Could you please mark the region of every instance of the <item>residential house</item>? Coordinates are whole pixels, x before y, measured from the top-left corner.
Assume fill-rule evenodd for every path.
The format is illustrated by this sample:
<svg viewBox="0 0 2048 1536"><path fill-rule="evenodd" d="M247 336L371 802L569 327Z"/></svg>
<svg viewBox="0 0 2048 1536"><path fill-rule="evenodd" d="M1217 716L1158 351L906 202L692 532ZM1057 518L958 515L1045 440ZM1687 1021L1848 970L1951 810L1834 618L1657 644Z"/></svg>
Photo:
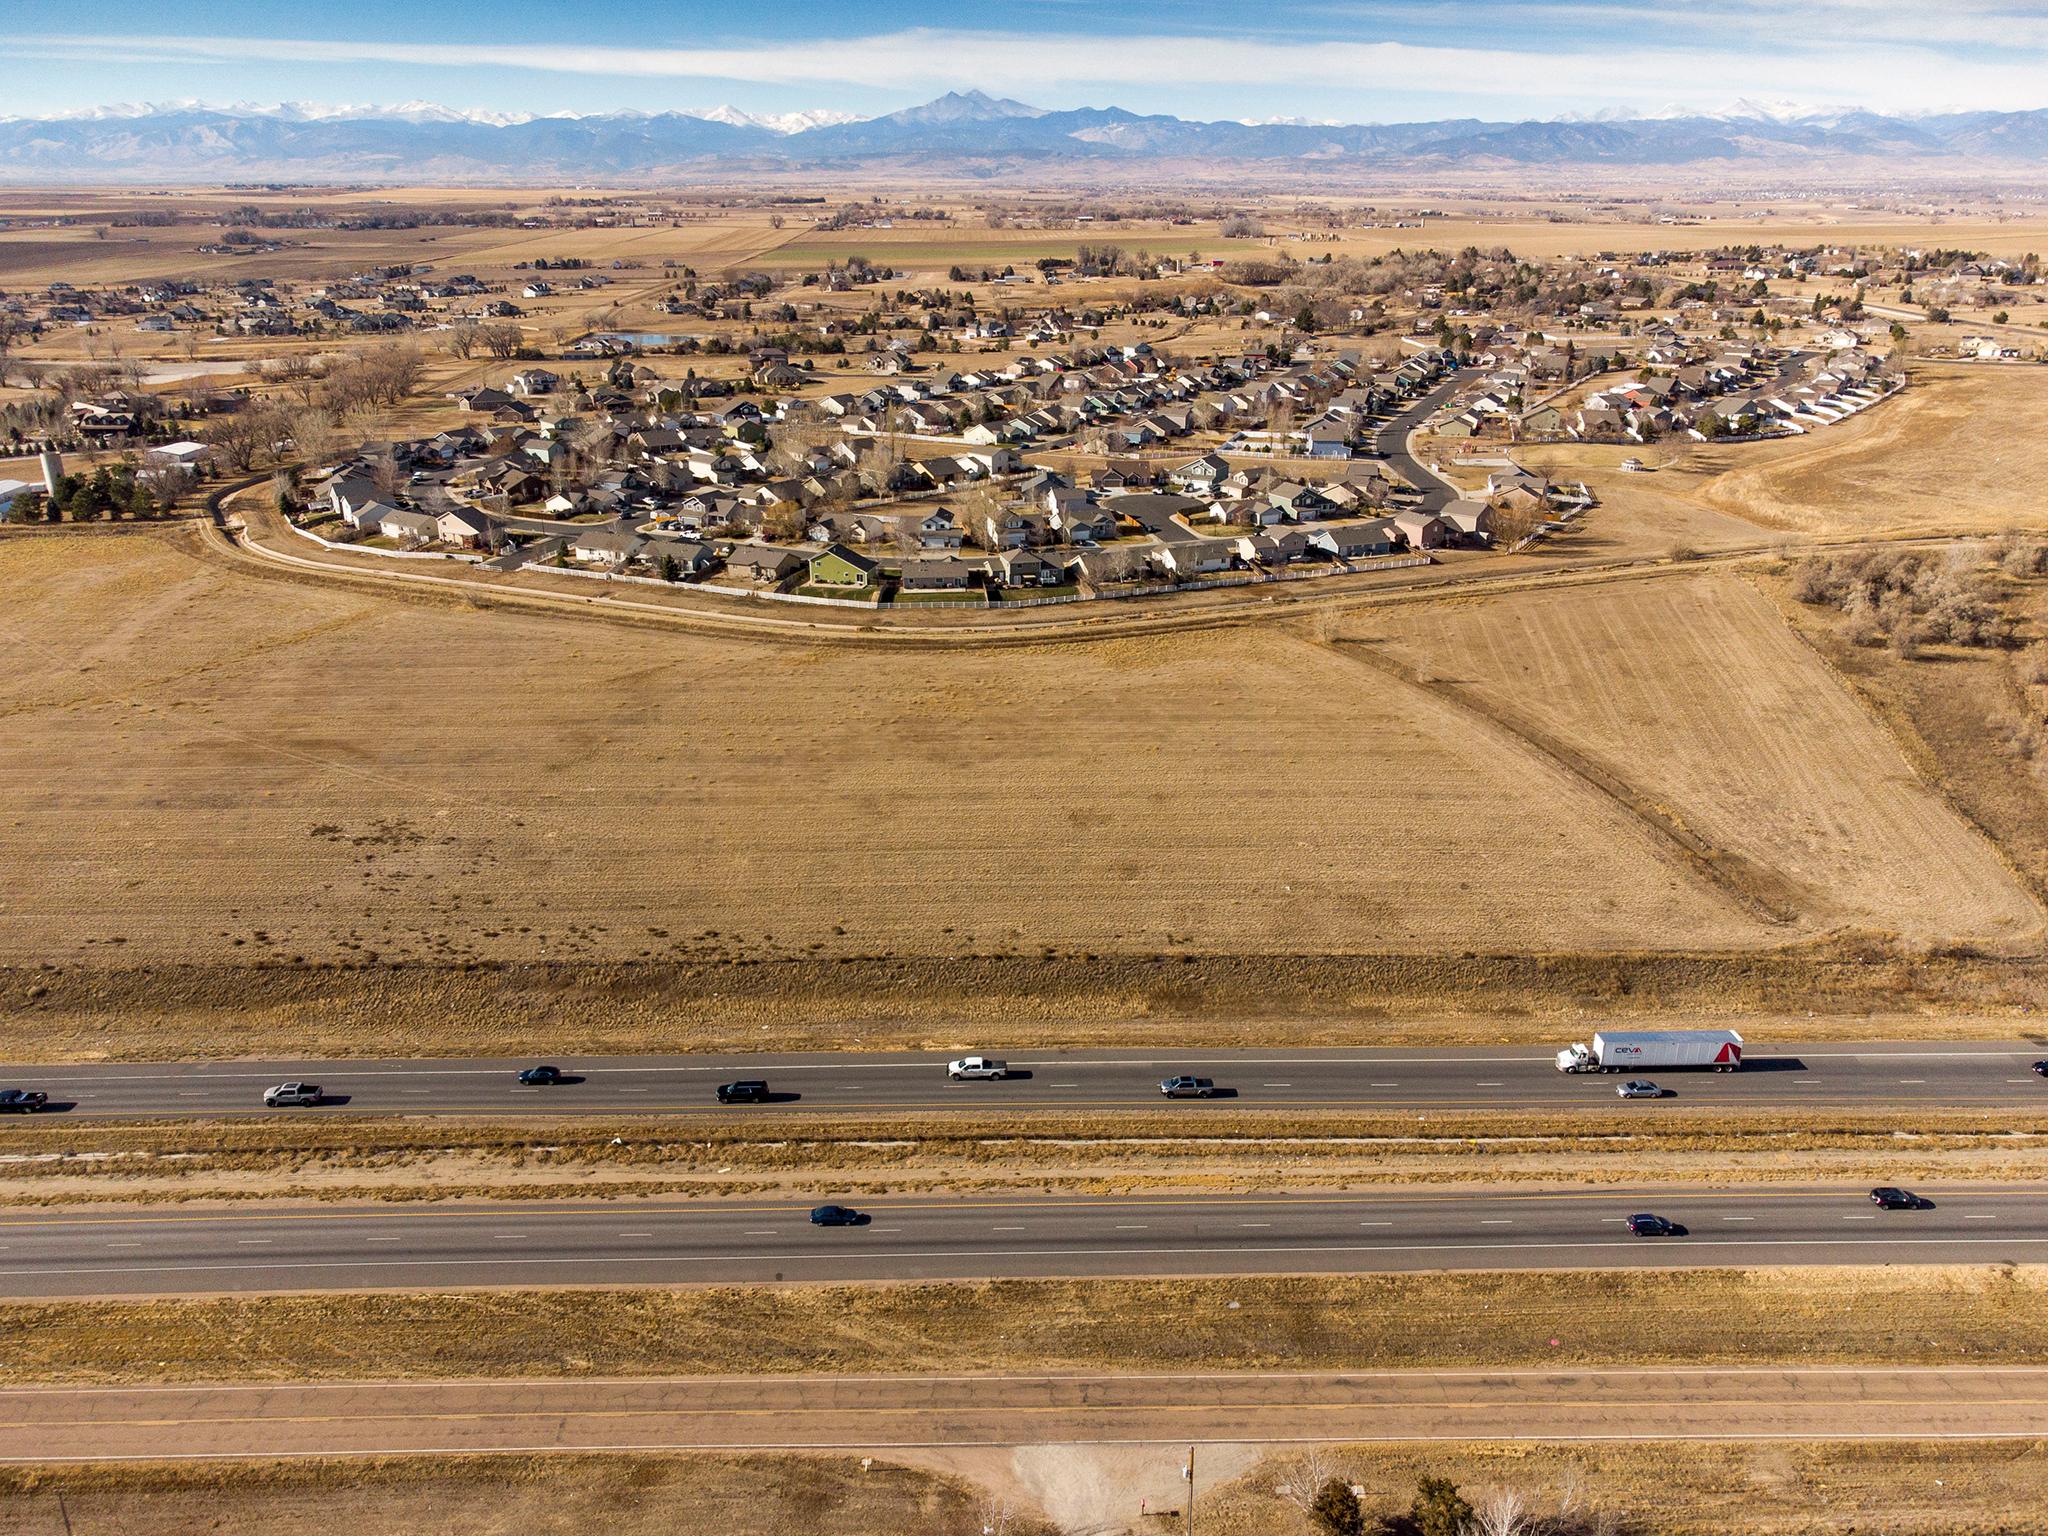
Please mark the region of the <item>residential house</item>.
<svg viewBox="0 0 2048 1536"><path fill-rule="evenodd" d="M1449 529L1441 517L1420 509L1409 509L1394 514L1390 521L1411 550L1424 550L1441 547L1449 541Z"/></svg>
<svg viewBox="0 0 2048 1536"><path fill-rule="evenodd" d="M568 548L570 558L582 563L615 570L622 567L637 555L645 541L633 533L605 530L592 530L575 535Z"/></svg>
<svg viewBox="0 0 2048 1536"><path fill-rule="evenodd" d="M1167 479L1174 489L1184 494L1213 494L1230 472L1230 466L1219 454L1210 453L1172 468Z"/></svg>
<svg viewBox="0 0 2048 1536"><path fill-rule="evenodd" d="M381 517L376 525L379 534L408 545L430 543L437 535L436 519L424 513L408 509L391 509Z"/></svg>
<svg viewBox="0 0 2048 1536"><path fill-rule="evenodd" d="M1048 586L1060 584L1064 576L1062 568L1027 549L1014 549L999 556L996 563L1003 583L1010 586Z"/></svg>
<svg viewBox="0 0 2048 1536"><path fill-rule="evenodd" d="M778 584L806 565L804 557L795 551L751 544L741 544L733 547L724 560L727 573L764 585Z"/></svg>
<svg viewBox="0 0 2048 1536"><path fill-rule="evenodd" d="M1164 544L1149 553L1151 560L1162 572L1181 579L1230 570L1236 561L1235 541L1205 538L1181 543Z"/></svg>
<svg viewBox="0 0 2048 1536"><path fill-rule="evenodd" d="M499 534L495 523L486 515L473 509L464 507L443 511L435 520L435 537L439 542L463 548L492 549L499 541Z"/></svg>
<svg viewBox="0 0 2048 1536"><path fill-rule="evenodd" d="M841 544L835 543L809 558L809 583L815 586L869 589L878 579L880 568L877 562Z"/></svg>
<svg viewBox="0 0 2048 1536"><path fill-rule="evenodd" d="M952 510L941 506L919 522L917 533L919 547L928 550L958 550L964 544L965 530L958 523Z"/></svg>
<svg viewBox="0 0 2048 1536"><path fill-rule="evenodd" d="M1484 501L1462 498L1451 502L1437 515L1459 543L1486 545L1491 544L1494 533L1495 513ZM1515 487L1517 492L1527 495L1525 487Z"/></svg>
<svg viewBox="0 0 2048 1536"><path fill-rule="evenodd" d="M902 590L914 592L960 590L968 588L976 568L964 560L947 558L943 559L910 559L903 563L900 584Z"/></svg>
<svg viewBox="0 0 2048 1536"><path fill-rule="evenodd" d="M1398 543L1397 530L1391 517L1381 517L1362 523L1325 525L1305 535L1310 544L1335 558L1347 561L1388 555L1394 552Z"/></svg>

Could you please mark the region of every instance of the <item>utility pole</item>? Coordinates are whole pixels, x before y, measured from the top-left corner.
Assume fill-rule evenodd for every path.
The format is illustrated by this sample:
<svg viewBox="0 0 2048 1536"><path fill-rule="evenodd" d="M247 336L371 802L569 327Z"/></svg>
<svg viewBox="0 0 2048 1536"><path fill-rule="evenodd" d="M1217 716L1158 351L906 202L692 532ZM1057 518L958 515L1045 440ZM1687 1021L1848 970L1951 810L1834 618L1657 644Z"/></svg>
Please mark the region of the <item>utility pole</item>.
<svg viewBox="0 0 2048 1536"><path fill-rule="evenodd" d="M1187 1486L1187 1497L1184 1509L1184 1536L1193 1536L1194 1530L1195 1464L1195 1446L1190 1444L1185 1471Z"/></svg>

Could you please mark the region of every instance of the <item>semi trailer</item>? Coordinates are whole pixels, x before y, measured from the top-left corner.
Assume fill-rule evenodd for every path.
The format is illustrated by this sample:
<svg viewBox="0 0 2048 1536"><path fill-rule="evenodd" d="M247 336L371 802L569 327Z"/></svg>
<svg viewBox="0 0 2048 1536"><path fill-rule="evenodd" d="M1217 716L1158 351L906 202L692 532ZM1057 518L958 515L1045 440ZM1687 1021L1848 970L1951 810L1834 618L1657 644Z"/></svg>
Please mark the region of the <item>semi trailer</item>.
<svg viewBox="0 0 2048 1536"><path fill-rule="evenodd" d="M1605 1031L1594 1034L1590 1043L1576 1042L1557 1053L1557 1070L1570 1073L1634 1070L1708 1069L1722 1072L1740 1070L1744 1040L1733 1030L1664 1030L1627 1032Z"/></svg>

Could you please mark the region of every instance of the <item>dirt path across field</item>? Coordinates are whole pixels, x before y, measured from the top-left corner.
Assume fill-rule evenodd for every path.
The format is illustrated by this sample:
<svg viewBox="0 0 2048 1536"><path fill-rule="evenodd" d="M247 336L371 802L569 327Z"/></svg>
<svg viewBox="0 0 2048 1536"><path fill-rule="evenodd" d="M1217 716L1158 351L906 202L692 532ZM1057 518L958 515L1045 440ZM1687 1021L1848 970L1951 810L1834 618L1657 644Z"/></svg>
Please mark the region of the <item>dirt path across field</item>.
<svg viewBox="0 0 2048 1536"><path fill-rule="evenodd" d="M1044 1444L1251 1443L1429 1440L1920 1439L2048 1436L2048 1368L1765 1368L1176 1375L812 1376L8 1390L0 1393L0 1461L23 1462L500 1452L830 1448L863 1450Z"/></svg>

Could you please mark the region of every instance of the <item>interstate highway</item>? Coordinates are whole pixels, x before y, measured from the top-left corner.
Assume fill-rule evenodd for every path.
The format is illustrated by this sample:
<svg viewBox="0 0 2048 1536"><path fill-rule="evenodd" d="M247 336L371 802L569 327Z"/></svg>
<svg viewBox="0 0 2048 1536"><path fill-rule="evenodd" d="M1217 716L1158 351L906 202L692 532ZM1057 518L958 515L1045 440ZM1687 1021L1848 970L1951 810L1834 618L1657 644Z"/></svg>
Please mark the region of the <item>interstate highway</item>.
<svg viewBox="0 0 2048 1536"><path fill-rule="evenodd" d="M0 1218L0 1296L15 1298L443 1287L782 1282L1761 1265L2038 1262L2048 1259L2048 1185L1927 1186L1931 1209L1881 1212L1860 1187L1658 1187L1532 1191L1392 1189L1341 1194L982 1197L883 1196L853 1201L871 1218L863 1227L812 1227L806 1200L456 1202L416 1206L334 1205L237 1209L19 1210ZM1690 1228L1686 1237L1634 1238L1626 1218L1646 1210Z"/></svg>
<svg viewBox="0 0 2048 1536"><path fill-rule="evenodd" d="M1006 1081L949 1083L937 1052L545 1058L578 1080L542 1089L518 1085L516 1072L538 1060L275 1060L0 1067L0 1085L43 1090L63 1116L214 1117L275 1113L533 1116L705 1112L725 1114L990 1110L1040 1112L1159 1108L1159 1079L1183 1073L1212 1077L1226 1096L1170 1106L1192 1114L1219 1107L1265 1110L1623 1110L1639 1113L1706 1107L2030 1109L2048 1105L2048 1081L2030 1071L2048 1047L2027 1041L1751 1044L1740 1073L1645 1071L1671 1094L1658 1103L1617 1103L1614 1075L1558 1073L1553 1057L1557 1044L1462 1048L1188 1050L1155 1047L1071 1052L984 1048L1007 1059L1015 1075ZM329 1101L312 1109L265 1110L262 1090L290 1078L321 1084ZM767 1078L777 1097L771 1105L719 1107L715 1086L739 1078Z"/></svg>

